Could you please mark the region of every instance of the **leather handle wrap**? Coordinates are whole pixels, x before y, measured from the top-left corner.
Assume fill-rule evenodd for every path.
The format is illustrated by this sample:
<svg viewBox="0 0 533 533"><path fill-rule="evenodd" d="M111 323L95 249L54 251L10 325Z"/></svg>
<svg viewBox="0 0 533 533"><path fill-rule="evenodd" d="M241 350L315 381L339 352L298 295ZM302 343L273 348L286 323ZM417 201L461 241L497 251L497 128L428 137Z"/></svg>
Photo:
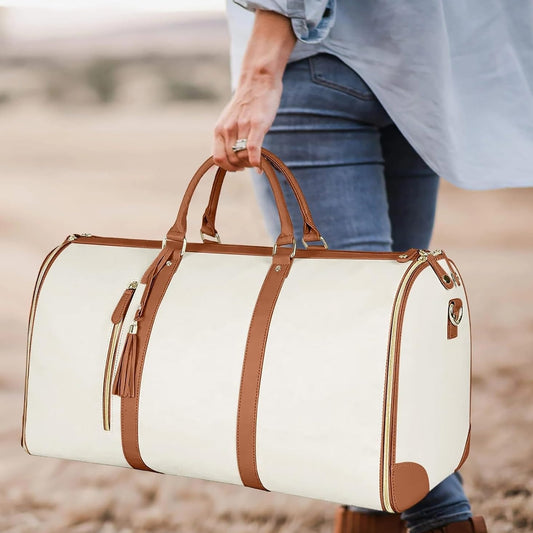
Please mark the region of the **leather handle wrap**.
<svg viewBox="0 0 533 533"><path fill-rule="evenodd" d="M262 148L262 154L272 165L276 169L281 172L293 191L301 211L304 224L303 231L303 239L307 242L312 242L320 240L320 234L314 222L308 205L304 195L295 177L290 170L276 155L264 148ZM216 215L222 187L226 173L223 168L219 168L216 174L211 191L209 201L203 216L201 231L205 234L215 238L217 232L215 225Z"/></svg>
<svg viewBox="0 0 533 533"><path fill-rule="evenodd" d="M192 197L198 184L207 171L215 164L211 155L198 169L192 178L184 194L175 222L166 234L167 242L174 241L180 244L184 242L187 228L187 215ZM292 223L281 187L278 179L271 165L267 159L262 156L261 161L261 165L272 189L279 216L281 228L281 232L276 240L276 244L280 246L293 243L294 239L294 232ZM220 176L224 177L226 170L219 167Z"/></svg>

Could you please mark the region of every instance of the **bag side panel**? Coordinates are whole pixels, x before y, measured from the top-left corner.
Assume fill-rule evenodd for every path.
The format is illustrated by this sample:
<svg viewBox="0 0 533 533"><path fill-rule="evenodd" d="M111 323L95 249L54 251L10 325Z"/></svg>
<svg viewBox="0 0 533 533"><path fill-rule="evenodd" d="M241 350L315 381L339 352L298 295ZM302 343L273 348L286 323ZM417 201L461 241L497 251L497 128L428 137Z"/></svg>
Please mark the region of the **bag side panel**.
<svg viewBox="0 0 533 533"><path fill-rule="evenodd" d="M26 430L26 443L31 454L71 459L128 467L122 452L120 424L120 398L112 396L111 431L104 431L102 417L102 390L108 345L112 329L111 314L128 283L139 279L159 250L151 249L77 244L72 242L55 260L43 283L36 308L29 367ZM135 302L131 301L130 311L135 311Z"/></svg>
<svg viewBox="0 0 533 533"><path fill-rule="evenodd" d="M395 293L407 266L393 261L296 259L290 274L286 280L275 309L267 342L258 410L257 433L257 459L259 475L267 489L381 510L379 488L384 386L391 315Z"/></svg>
<svg viewBox="0 0 533 533"><path fill-rule="evenodd" d="M168 288L155 319L146 355L141 386L139 409L139 442L141 455L148 466L160 472L232 483L241 484L237 462L236 443L237 419L241 374L249 327L258 295L272 261L271 257L246 256L200 253L186 253Z"/></svg>
<svg viewBox="0 0 533 533"><path fill-rule="evenodd" d="M406 304L401 340L399 367L396 449L396 463L415 462L424 467L428 475L431 489L455 471L461 459L470 427L470 359L471 349L470 326L464 285L447 290L443 288L431 268L426 268L415 281ZM461 298L464 312L456 338L447 339L448 309L449 301L454 298ZM438 263L449 273L446 262L442 260Z"/></svg>

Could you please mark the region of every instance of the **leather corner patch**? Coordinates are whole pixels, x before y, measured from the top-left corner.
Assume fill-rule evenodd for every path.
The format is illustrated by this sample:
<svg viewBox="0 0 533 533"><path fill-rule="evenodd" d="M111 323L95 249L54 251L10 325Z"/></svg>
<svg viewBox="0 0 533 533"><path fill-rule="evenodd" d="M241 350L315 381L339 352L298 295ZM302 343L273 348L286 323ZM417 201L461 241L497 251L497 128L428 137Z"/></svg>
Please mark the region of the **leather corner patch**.
<svg viewBox="0 0 533 533"><path fill-rule="evenodd" d="M471 426L469 429L467 438L464 449L463 454L459 463L455 471L459 470L461 467L465 462L468 457L470 451L471 433Z"/></svg>
<svg viewBox="0 0 533 533"><path fill-rule="evenodd" d="M391 501L394 511L398 513L402 512L422 500L429 492L429 481L426 469L417 463L411 462L403 462L392 465L391 472Z"/></svg>

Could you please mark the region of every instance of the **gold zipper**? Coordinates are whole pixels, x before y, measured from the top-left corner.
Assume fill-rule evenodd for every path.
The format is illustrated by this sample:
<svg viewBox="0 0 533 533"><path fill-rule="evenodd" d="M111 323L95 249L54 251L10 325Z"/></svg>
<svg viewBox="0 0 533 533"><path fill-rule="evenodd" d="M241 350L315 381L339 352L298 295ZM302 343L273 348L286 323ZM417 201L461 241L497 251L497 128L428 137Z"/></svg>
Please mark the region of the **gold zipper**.
<svg viewBox="0 0 533 533"><path fill-rule="evenodd" d="M72 234L65 239L65 241L52 250L45 259L39 271L35 286L33 292L28 325L26 347L26 359L25 386L23 410L21 445L30 454L26 441L27 404L29 372L32 340L36 308L38 296L46 273L49 266L63 249L71 242L78 238L79 234ZM89 234L82 234L85 236L92 236Z"/></svg>
<svg viewBox="0 0 533 533"><path fill-rule="evenodd" d="M398 321L402 303L407 287L420 265L428 260L428 255L432 253L425 250L418 250L418 257L409 267L403 278L395 301L391 326L391 333L388 360L387 374L386 395L384 419L385 420L384 429L383 455L382 470L382 494L385 510L389 512L394 512L390 499L390 477L391 445L392 415L394 384L394 372L396 364L396 349L398 341Z"/></svg>
<svg viewBox="0 0 533 533"><path fill-rule="evenodd" d="M124 320L138 285L138 281L132 281L127 287L119 301L112 316L113 327L108 348L105 369L103 385L103 427L105 431L110 431L111 405L112 380L117 358L117 350Z"/></svg>

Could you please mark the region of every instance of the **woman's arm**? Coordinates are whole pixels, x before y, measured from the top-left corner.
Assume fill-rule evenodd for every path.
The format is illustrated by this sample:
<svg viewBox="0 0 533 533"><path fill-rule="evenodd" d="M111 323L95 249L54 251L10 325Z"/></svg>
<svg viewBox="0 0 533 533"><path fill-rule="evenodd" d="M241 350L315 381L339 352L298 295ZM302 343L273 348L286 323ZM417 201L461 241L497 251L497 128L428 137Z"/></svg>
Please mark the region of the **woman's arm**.
<svg viewBox="0 0 533 533"><path fill-rule="evenodd" d="M272 11L256 10L253 30L244 56L238 85L231 99L222 112L215 126L213 150L214 160L216 164L230 171L242 170L246 167L260 167L260 152L264 136L273 122L279 106L282 90L282 76L288 60L296 41L290 19ZM231 148L237 139L247 138L247 150L234 153Z"/></svg>

